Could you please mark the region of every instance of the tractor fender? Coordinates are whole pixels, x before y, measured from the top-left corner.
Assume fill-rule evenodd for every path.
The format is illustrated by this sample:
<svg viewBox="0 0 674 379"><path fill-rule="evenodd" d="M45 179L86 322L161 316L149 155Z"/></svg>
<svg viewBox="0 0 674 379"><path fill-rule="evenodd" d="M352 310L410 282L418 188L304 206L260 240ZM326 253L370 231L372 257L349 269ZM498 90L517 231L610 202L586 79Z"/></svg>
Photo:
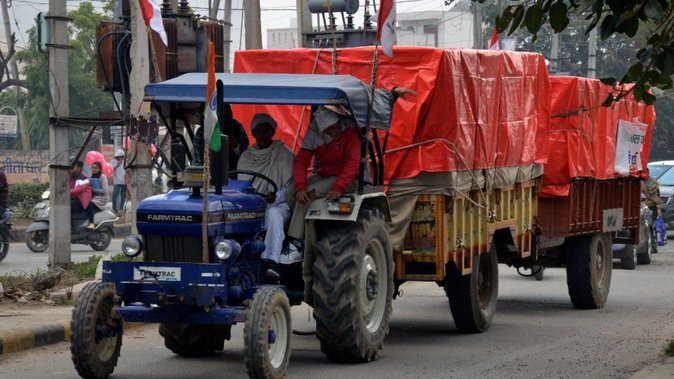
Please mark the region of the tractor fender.
<svg viewBox="0 0 674 379"><path fill-rule="evenodd" d="M390 207L387 196L384 192L373 192L369 193L359 194L356 193L348 195L353 196L352 211L348 214L344 214L332 213L328 211L328 204L323 197L313 201L310 206L306 216L306 220L346 221L353 222L357 220L360 210L364 206L368 206L377 209L383 213L387 222L391 221Z"/></svg>

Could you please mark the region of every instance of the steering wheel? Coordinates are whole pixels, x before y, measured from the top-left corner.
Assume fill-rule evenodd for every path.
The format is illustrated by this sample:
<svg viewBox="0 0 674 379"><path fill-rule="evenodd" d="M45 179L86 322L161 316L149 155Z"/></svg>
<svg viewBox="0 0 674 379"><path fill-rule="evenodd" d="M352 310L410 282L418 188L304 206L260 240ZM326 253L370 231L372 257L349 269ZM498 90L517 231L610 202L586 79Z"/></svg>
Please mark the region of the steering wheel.
<svg viewBox="0 0 674 379"><path fill-rule="evenodd" d="M262 174L253 171L245 170L233 170L228 173L231 177L232 174L240 174L249 175L255 177L250 181L252 185L252 183L256 178L260 179L266 182L271 185L273 189L270 193L265 195L261 194L256 191L258 195L265 197L271 194L275 197L278 190L278 187L274 181L268 177Z"/></svg>

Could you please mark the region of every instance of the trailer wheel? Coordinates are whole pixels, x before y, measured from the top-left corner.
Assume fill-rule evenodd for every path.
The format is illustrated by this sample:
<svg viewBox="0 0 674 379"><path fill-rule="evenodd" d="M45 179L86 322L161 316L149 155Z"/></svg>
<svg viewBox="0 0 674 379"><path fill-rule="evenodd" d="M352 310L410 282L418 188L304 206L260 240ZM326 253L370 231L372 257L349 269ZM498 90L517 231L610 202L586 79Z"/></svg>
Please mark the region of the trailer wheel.
<svg viewBox="0 0 674 379"><path fill-rule="evenodd" d="M637 246L632 244L625 245L626 254L621 260L621 269L635 270L638 258L637 251Z"/></svg>
<svg viewBox="0 0 674 379"><path fill-rule="evenodd" d="M472 273L468 275L462 275L454 264L449 264L448 277L444 288L449 300L450 309L457 329L462 333L481 333L487 330L490 326L496 311L498 292L498 264L496 250L491 248L488 254L477 254L473 256L473 264Z"/></svg>
<svg viewBox="0 0 674 379"><path fill-rule="evenodd" d="M231 325L180 324L169 324L161 323L159 326L159 333L164 339L165 346L175 354L187 357L198 357L207 356L224 349L224 340L230 338L230 333Z"/></svg>
<svg viewBox="0 0 674 379"><path fill-rule="evenodd" d="M76 369L80 376L84 378L107 378L113 371L117 363L122 343L123 325L121 320L113 317L114 296L116 296L114 284L96 282L87 284L79 296L72 315L71 326L71 356Z"/></svg>
<svg viewBox="0 0 674 379"><path fill-rule="evenodd" d="M603 307L606 303L610 287L612 268L612 250L610 238L607 234L596 233L590 236L582 236L573 238L569 240L566 247L567 267L567 284L571 301L576 308L583 309L598 309Z"/></svg>
<svg viewBox="0 0 674 379"><path fill-rule="evenodd" d="M284 377L289 363L291 349L290 342L292 330L291 323L291 313L288 299L284 291L277 287L263 287L256 292L253 298L248 320L244 327L244 361L250 378L268 378L279 379Z"/></svg>
<svg viewBox="0 0 674 379"><path fill-rule="evenodd" d="M314 264L314 281L312 289L313 303L313 314L316 321L316 333L321 345L321 350L331 361L344 362L368 362L375 359L389 330L389 321L392 310L393 284L393 269L392 252L388 238L387 226L384 217L377 209L362 208L356 223L332 225L323 229L317 244L316 260Z"/></svg>

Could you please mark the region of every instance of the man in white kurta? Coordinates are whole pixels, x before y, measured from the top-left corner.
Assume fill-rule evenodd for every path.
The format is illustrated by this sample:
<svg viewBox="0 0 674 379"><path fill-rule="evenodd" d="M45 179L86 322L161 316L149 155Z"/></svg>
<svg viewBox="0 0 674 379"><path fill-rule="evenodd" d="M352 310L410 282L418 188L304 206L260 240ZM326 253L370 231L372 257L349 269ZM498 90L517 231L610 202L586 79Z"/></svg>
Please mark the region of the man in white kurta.
<svg viewBox="0 0 674 379"><path fill-rule="evenodd" d="M273 139L277 125L276 121L267 114L261 113L255 115L251 123L251 132L256 141L254 145L242 153L236 169L253 171L266 176L275 182L278 188L275 197L272 193L273 189L271 185L262 179L254 179L249 175L239 174L239 180L252 180L252 185L256 191L266 197L268 204L266 215L266 223L265 250L262 254L262 258L267 264L266 276L279 278L278 267L279 259L285 237L284 227L290 217L291 208L286 199L286 192L292 184L293 180L294 154L282 141Z"/></svg>

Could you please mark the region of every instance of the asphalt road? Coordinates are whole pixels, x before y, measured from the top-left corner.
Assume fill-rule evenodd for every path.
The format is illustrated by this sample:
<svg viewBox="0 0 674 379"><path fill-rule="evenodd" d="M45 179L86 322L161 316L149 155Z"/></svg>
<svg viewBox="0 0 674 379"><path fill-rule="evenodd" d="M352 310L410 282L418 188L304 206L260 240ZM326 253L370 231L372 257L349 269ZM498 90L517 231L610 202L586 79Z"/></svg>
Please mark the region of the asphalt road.
<svg viewBox="0 0 674 379"><path fill-rule="evenodd" d="M7 257L0 263L0 275L9 274L13 272L22 272L29 273L34 272L38 269L46 270L48 267L48 251L41 253L34 253L28 249L24 242L19 243L11 243ZM87 245L71 245L71 262L86 262L90 256L121 252L121 247L122 239L113 239L107 250L102 252L97 252Z"/></svg>
<svg viewBox="0 0 674 379"><path fill-rule="evenodd" d="M603 310L574 310L568 299L565 270L561 269L548 269L542 282L518 276L513 269L500 265L500 288L498 312L490 329L485 334L461 335L455 329L443 291L432 283L409 283L403 286L403 297L395 300L390 332L379 360L368 364L349 365L329 363L322 354L315 336L293 336L289 378L418 378L625 378L657 360L667 342L674 338L674 241L670 245L654 256L652 265L639 266L633 271L615 269L608 304ZM164 347L154 325L127 330L114 378L242 378L247 376L243 362L242 325L234 326L232 340L227 342L225 352L203 359L188 359L175 356ZM67 343L45 347L0 357L0 378L76 378ZM307 307L294 307L293 312L293 326L300 330L312 330L312 325Z"/></svg>

